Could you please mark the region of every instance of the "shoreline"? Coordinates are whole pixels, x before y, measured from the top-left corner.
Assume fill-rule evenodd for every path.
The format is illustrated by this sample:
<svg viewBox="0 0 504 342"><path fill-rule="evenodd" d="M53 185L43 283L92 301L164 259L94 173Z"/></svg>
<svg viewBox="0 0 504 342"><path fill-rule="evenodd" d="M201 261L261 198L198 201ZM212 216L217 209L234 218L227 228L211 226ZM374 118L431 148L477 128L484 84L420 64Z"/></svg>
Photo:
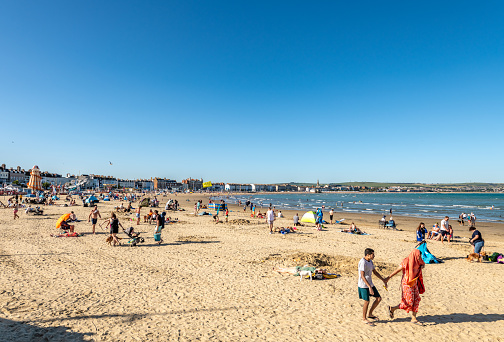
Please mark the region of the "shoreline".
<svg viewBox="0 0 504 342"><path fill-rule="evenodd" d="M340 225L333 224L329 227L341 227L342 229L353 222L360 228L378 228L378 221L383 216L382 214L360 213L351 213L339 210L334 210L334 220L345 219L344 224ZM424 222L428 232L435 222L439 222L446 216L441 214L438 218L399 215L393 214L394 219L399 229L407 231L415 232L420 222ZM482 234L493 236L504 241L504 223L485 221L477 221L476 226L478 229L482 228ZM454 235L458 235L465 238L470 237L469 226L466 221L466 226L459 225L456 218L450 217L450 223L454 231ZM307 210L298 210L292 209L276 208L276 212L281 210L286 219L292 219L295 213L298 213L300 219ZM211 195L196 194L186 194L184 195L194 196L195 200L199 199L206 200L203 204L207 205L209 197L220 197ZM231 211L232 208L235 212L243 212L243 206L231 203L227 203ZM330 222L327 207L324 211L324 220ZM268 206L257 208L266 211ZM247 213L252 212L248 208Z"/></svg>
<svg viewBox="0 0 504 342"><path fill-rule="evenodd" d="M0 279L0 298L4 303L0 313L4 339L20 341L45 340L86 341L165 341L170 340L193 341L294 341L304 337L314 341L330 340L353 341L372 340L403 341L406 334L412 340L470 341L468 331L484 340L500 341L504 334L502 308L504 304L502 282L504 266L494 263L467 262L466 257L470 248L461 228L454 227L456 239L448 244L428 240L429 251L445 263L427 265L424 274L426 293L422 295L418 319L426 325L421 328L410 323L406 312L398 311L395 319L388 319L387 305L397 303L401 297L400 277L393 278L386 292L375 277L375 283L385 302L378 306L376 328L362 325L362 302L357 295L357 266L365 248L373 248L376 253L375 264L382 275L390 274L416 245L414 230L418 221L394 216L402 231L378 229L376 215L345 216L348 223L352 220L370 236L339 233L346 225L326 225L322 232L307 223L293 234L270 234L266 221L250 217L250 211L231 204L229 222L225 224L221 210L219 223L215 223L211 216L195 216L193 212L196 200L201 198L206 206L210 196L199 194L158 195L162 212L168 198L177 199L184 211L167 211L167 215L179 220L166 226L162 233L163 244L158 245L153 238L154 224L133 221L135 213L119 213L118 218L124 228L131 226L146 240L137 247L129 247L127 236L119 229L122 246L113 247L107 244L108 228L97 228L97 235L92 234L87 218L92 208L80 206L64 207L65 200L58 200L56 205L43 207L45 216L26 215L20 208L19 219L13 220L13 210L0 209L0 225L3 237L0 241L0 263L5 273ZM273 268L302 266L307 264L322 268L339 275L336 279L306 280L273 272ZM73 210L81 221L75 223L75 230L82 236L54 238L55 224L60 216ZM481 227L487 252L504 251L503 237L490 235L486 227ZM98 202L102 223L122 201ZM285 217L275 220L274 227L292 226L291 212L281 210ZM142 208L141 217L151 208ZM485 291L476 291L483 283Z"/></svg>

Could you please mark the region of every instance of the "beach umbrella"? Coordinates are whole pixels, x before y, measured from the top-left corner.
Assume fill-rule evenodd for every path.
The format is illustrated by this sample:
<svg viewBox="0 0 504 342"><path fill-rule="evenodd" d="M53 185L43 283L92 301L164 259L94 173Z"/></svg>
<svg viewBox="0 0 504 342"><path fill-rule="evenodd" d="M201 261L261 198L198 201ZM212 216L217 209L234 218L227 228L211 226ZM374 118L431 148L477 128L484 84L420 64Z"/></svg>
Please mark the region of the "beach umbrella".
<svg viewBox="0 0 504 342"><path fill-rule="evenodd" d="M70 213L62 215L62 216L58 219L56 224L56 228L60 228L62 221L66 221L70 216L71 215Z"/></svg>
<svg viewBox="0 0 504 342"><path fill-rule="evenodd" d="M28 188L35 190L42 190L41 178L40 171L37 165L33 166L32 168L29 182L28 184Z"/></svg>

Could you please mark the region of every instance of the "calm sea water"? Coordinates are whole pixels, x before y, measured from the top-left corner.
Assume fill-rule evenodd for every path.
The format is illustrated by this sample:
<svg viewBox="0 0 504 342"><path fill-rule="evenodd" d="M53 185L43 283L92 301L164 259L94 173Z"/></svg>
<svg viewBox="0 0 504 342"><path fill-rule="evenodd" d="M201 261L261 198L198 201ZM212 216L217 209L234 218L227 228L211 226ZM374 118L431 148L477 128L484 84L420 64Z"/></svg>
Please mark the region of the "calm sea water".
<svg viewBox="0 0 504 342"><path fill-rule="evenodd" d="M244 201L249 200L261 207L267 207L270 203L278 209L283 209L305 211L311 210L324 206L326 211L332 208L343 217L345 212L377 214L378 215L389 214L390 210L396 215L437 218L441 219L446 215L453 219L457 218L462 212L469 213L474 213L479 221L504 222L504 193L478 193L464 194L442 193L322 193L318 194L312 193L272 193L259 195L249 194L230 196L224 199L228 202L235 203L239 200Z"/></svg>

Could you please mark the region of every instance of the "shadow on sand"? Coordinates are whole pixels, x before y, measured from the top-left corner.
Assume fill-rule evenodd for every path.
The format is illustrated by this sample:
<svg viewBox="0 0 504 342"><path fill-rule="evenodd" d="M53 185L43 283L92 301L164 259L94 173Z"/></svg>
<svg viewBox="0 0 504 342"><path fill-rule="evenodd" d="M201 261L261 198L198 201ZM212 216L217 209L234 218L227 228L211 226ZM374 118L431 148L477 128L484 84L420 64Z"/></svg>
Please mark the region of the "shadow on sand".
<svg viewBox="0 0 504 342"><path fill-rule="evenodd" d="M493 322L504 321L504 314L486 314L480 313L476 314L456 313L447 315L419 315L418 320L429 325L436 325L450 323L473 323ZM395 318L394 321L399 322L408 322L412 319L408 317Z"/></svg>
<svg viewBox="0 0 504 342"><path fill-rule="evenodd" d="M39 327L25 322L21 322L0 318L0 339L3 341L15 341L19 342L38 341L89 341L89 338L84 339L85 336L91 336L93 333L82 333L72 332L68 330L69 328L63 326L55 327Z"/></svg>

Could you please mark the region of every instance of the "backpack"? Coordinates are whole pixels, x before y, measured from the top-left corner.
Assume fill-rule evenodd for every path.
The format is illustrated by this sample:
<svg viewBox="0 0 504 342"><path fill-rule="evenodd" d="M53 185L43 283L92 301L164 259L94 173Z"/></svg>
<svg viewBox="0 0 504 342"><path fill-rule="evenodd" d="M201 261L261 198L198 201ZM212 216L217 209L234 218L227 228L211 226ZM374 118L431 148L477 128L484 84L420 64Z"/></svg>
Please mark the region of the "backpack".
<svg viewBox="0 0 504 342"><path fill-rule="evenodd" d="M502 254L496 252L492 254L492 255L488 257L489 261L494 262L496 262L498 257Z"/></svg>

